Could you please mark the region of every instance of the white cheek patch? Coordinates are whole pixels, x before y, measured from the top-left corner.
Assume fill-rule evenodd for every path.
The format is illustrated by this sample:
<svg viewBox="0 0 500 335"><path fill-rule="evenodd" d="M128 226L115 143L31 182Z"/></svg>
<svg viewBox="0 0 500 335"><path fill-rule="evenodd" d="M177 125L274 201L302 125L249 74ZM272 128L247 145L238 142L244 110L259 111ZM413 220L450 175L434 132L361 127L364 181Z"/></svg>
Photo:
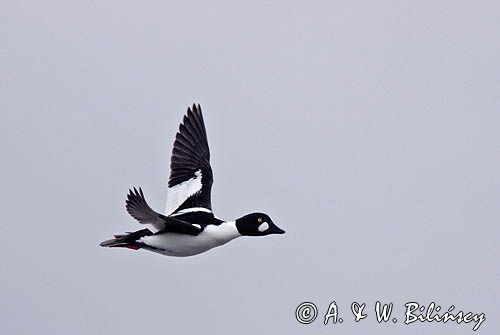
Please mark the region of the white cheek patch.
<svg viewBox="0 0 500 335"><path fill-rule="evenodd" d="M267 222L263 222L263 223L259 225L258 230L259 232L263 232L267 230L269 228L269 224Z"/></svg>

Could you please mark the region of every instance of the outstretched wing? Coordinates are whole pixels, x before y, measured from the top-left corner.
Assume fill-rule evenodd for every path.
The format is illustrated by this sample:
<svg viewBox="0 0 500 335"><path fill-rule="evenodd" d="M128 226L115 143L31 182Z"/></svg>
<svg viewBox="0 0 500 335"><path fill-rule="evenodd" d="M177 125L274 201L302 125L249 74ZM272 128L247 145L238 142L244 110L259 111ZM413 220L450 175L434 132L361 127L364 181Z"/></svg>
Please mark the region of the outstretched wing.
<svg viewBox="0 0 500 335"><path fill-rule="evenodd" d="M167 217L154 211L147 203L141 188L138 191L134 186L134 190L129 190L129 194L127 195L126 206L127 211L131 216L142 224L150 224L154 227L156 231L169 232L191 235L198 235L203 230L201 225L197 224L193 224L173 217Z"/></svg>
<svg viewBox="0 0 500 335"><path fill-rule="evenodd" d="M206 131L200 105L193 105L192 108L188 108L187 112L177 132L172 153L170 168L171 172L168 184L167 197L166 215L170 215L180 210L195 207L201 207L211 210L211 189L213 181L212 170L210 164L210 155Z"/></svg>
<svg viewBox="0 0 500 335"><path fill-rule="evenodd" d="M126 209L129 214L135 219L142 224L150 224L157 230L163 230L165 227L165 221L162 217L162 215L154 211L147 203L141 188L140 187L138 191L134 186L134 189L129 191L126 202Z"/></svg>

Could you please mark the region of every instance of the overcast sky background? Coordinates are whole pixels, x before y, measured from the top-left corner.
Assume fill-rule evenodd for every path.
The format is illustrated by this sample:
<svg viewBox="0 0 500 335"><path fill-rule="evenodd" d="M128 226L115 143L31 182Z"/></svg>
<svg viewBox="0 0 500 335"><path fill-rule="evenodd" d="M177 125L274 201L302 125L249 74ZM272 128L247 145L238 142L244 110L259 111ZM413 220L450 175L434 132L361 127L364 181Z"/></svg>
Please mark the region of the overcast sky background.
<svg viewBox="0 0 500 335"><path fill-rule="evenodd" d="M500 215L500 87L499 6L496 2L428 1L405 3L398 1L248 2L85 1L2 1L0 8L1 58L0 123L2 223L0 227L0 333L5 334L236 334L322 334L343 333L398 334L472 334L472 324L403 324L404 302L413 301L487 314L479 333L498 334ZM288 234L263 238L242 238L196 257L171 258L148 252L99 248L98 243L114 234L141 228L123 209L127 188L141 185L151 206L164 211L170 153L176 129L189 104L202 103L211 149L214 174L213 205L216 215L230 220L256 210L267 212ZM308 327L295 321L295 309L303 300L316 302L320 316ZM377 324L373 311L375 301L393 302L398 323ZM323 326L321 318L331 301L337 301L344 324ZM352 301L367 302L368 318L355 325L350 309Z"/></svg>

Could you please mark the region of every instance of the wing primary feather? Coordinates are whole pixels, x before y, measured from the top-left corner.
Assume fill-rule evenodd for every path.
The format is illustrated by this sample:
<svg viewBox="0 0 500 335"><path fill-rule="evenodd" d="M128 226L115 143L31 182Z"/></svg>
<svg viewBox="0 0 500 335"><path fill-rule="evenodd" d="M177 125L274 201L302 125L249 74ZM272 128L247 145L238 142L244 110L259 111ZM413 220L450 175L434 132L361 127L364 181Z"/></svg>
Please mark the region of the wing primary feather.
<svg viewBox="0 0 500 335"><path fill-rule="evenodd" d="M129 214L141 224L151 224L155 229L159 230L164 229L165 225L165 221L162 217L162 215L156 212L147 204L142 188L137 189L135 186L133 189L129 189L129 193L127 194L126 205L126 209Z"/></svg>
<svg viewBox="0 0 500 335"><path fill-rule="evenodd" d="M167 202L166 215L172 214L181 209L193 207L200 207L211 209L211 187L213 182L212 171L210 165L210 152L208 144L206 129L204 123L201 106L198 104L194 104L188 107L176 134L170 162L170 167L171 171L168 183ZM201 180L197 176L198 171L200 172Z"/></svg>

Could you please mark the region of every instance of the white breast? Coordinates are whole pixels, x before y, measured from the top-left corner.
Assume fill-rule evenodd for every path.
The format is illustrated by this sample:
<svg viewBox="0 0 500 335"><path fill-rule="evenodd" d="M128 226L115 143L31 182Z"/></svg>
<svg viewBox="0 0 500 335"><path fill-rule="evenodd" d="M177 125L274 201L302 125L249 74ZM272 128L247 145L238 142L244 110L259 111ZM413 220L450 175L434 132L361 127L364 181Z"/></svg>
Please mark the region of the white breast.
<svg viewBox="0 0 500 335"><path fill-rule="evenodd" d="M209 225L197 236L174 233L166 233L142 237L139 241L151 247L149 250L170 256L179 256L179 257L195 255L224 244L237 237L241 236L236 228L235 222L225 222L220 225Z"/></svg>

